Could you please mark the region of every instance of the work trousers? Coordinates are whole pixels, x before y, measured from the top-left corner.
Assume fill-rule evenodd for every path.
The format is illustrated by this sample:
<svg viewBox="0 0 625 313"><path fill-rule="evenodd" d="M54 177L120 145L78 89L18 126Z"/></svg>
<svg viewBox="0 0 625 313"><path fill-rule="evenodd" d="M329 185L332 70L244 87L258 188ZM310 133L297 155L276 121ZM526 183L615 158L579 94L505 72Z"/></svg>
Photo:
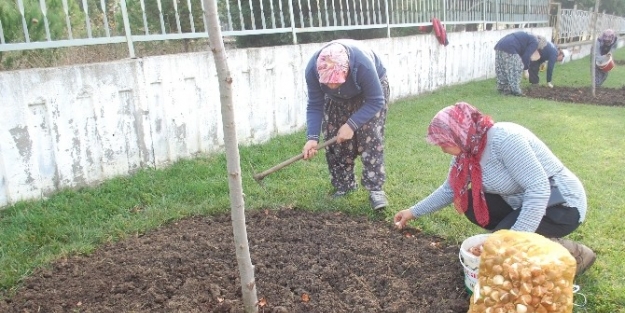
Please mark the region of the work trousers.
<svg viewBox="0 0 625 313"><path fill-rule="evenodd" d="M496 59L495 66L497 81L497 89L500 93L520 95L522 94L521 85L521 77L523 69L523 64L519 54L511 54L497 50L496 53Z"/></svg>
<svg viewBox="0 0 625 313"><path fill-rule="evenodd" d="M386 76L380 80L385 98L385 103L382 109L372 118L355 131L352 139L341 143L328 146L325 154L331 178L331 183L337 191L347 191L357 188L354 168L356 158L360 155L362 164L362 173L361 182L364 188L370 191L376 191L381 190L386 178L384 159L384 133L390 93L390 88ZM340 127L344 125L352 114L359 110L364 103L364 98L360 96L343 101L339 101L326 97L323 121L322 125L324 140L328 140L336 136Z"/></svg>

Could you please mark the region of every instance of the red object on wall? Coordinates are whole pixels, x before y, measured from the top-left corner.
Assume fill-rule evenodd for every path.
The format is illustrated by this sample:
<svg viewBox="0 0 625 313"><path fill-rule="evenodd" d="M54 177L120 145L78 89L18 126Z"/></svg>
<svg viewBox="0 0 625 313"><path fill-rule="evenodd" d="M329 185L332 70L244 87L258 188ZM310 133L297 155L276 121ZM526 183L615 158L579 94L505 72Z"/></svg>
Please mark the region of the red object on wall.
<svg viewBox="0 0 625 313"><path fill-rule="evenodd" d="M449 44L449 42L446 36L446 31L444 27L441 23L439 19L435 18L432 18L431 21L433 25L434 33L437 39L440 44L445 46Z"/></svg>

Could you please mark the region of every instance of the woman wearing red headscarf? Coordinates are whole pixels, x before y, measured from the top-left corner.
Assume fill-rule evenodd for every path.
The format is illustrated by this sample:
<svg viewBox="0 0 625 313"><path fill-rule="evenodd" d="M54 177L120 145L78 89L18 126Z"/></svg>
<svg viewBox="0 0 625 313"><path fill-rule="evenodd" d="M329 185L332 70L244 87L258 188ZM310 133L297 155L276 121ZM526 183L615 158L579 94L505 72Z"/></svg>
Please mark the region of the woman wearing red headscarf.
<svg viewBox="0 0 625 313"><path fill-rule="evenodd" d="M597 255L586 246L562 238L575 230L585 218L587 209L586 196L582 183L552 152L546 145L529 130L518 124L507 122L494 123L492 119L469 104L461 102L438 111L428 127L427 142L440 146L443 152L453 155L448 177L440 187L427 197L410 208L397 213L394 218L397 227L403 228L409 220L441 209L453 203L458 212L465 215L471 222L489 231L504 229L537 233L561 243L577 260L577 274L581 273L591 266Z"/></svg>

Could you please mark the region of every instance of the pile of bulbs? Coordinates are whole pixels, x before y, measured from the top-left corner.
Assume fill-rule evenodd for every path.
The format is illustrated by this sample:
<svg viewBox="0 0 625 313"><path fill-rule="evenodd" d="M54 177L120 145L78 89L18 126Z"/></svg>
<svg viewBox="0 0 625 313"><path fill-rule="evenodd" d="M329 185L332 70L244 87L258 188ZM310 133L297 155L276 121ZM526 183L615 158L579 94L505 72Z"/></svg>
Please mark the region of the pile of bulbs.
<svg viewBox="0 0 625 313"><path fill-rule="evenodd" d="M564 247L540 235L530 233L501 230L492 234L483 245L483 251L480 257L478 280L473 293L468 313L570 313L573 309L573 282L576 265L575 260Z"/></svg>

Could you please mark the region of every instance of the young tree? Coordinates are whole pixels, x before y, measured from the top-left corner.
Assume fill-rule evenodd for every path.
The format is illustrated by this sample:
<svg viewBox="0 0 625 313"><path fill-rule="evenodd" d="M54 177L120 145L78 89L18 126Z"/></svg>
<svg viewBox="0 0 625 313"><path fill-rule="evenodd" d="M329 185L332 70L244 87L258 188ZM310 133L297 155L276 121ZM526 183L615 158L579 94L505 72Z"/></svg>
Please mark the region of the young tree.
<svg viewBox="0 0 625 313"><path fill-rule="evenodd" d="M592 88L591 89L593 97L596 97L596 74L595 70L596 64L596 57L595 53L597 44L598 44L597 39L597 31L598 9L599 9L601 0L596 0L595 6L595 10L594 10L591 28L591 38L593 41L590 58L591 67L591 84Z"/></svg>
<svg viewBox="0 0 625 313"><path fill-rule="evenodd" d="M232 222L237 261L241 282L243 300L246 312L258 313L257 302L256 285L254 277L254 270L250 256L245 223L245 210L242 189L241 171L236 129L232 92L232 79L228 65L218 17L216 0L202 0L206 11L204 12L208 25L209 43L215 62L219 84L222 118L226 151L228 177L230 194Z"/></svg>

